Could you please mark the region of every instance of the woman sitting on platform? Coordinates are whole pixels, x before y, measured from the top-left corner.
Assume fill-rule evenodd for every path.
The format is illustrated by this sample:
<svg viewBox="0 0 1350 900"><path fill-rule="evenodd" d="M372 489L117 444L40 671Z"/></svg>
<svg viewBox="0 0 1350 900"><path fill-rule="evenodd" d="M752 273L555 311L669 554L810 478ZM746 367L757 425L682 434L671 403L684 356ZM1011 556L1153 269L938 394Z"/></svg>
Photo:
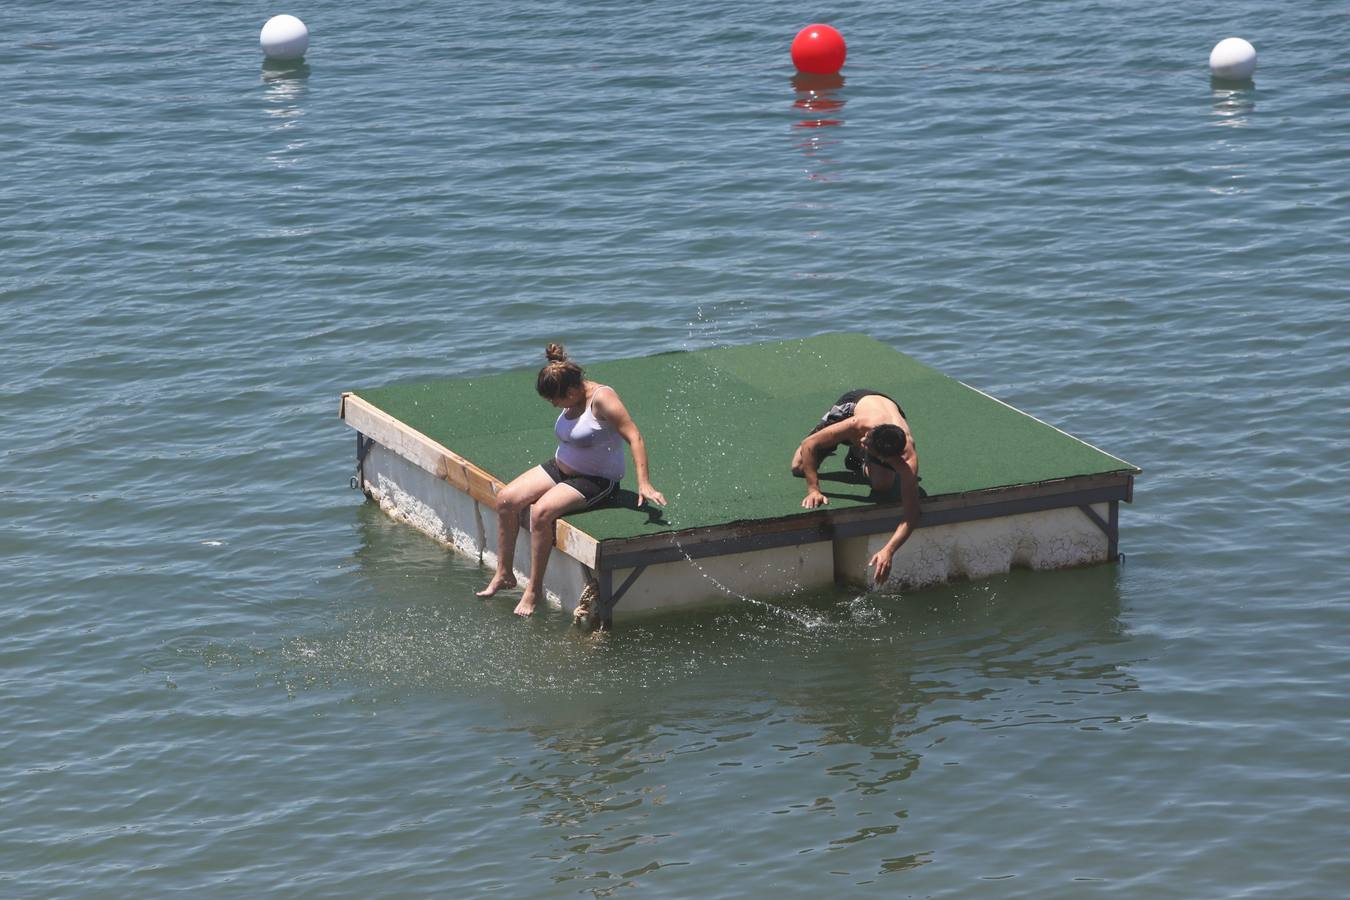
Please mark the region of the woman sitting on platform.
<svg viewBox="0 0 1350 900"><path fill-rule="evenodd" d="M630 445L637 472L638 506L648 500L665 507L665 498L649 482L647 454L642 436L616 392L612 388L586 379L582 368L567 358L564 348L554 342L545 349L549 362L538 372L537 392L561 411L554 428L559 441L555 457L513 479L497 497L498 531L498 563L490 584L476 595L484 598L516 585L513 563L521 510L530 507L531 563L529 583L514 611L519 616L531 616L544 590L544 574L555 539L555 523L560 516L599 505L614 496L626 468L622 440Z"/></svg>

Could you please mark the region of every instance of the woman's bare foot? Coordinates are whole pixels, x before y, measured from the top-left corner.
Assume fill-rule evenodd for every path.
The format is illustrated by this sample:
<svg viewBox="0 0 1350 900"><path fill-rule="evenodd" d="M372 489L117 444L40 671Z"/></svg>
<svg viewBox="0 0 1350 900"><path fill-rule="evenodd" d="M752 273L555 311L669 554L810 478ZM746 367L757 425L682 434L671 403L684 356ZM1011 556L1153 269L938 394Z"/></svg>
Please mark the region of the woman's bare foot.
<svg viewBox="0 0 1350 900"><path fill-rule="evenodd" d="M476 592L476 596L483 598L491 597L496 594L499 590L510 589L517 586L517 581L513 575L499 573L495 573L488 586L480 591Z"/></svg>
<svg viewBox="0 0 1350 900"><path fill-rule="evenodd" d="M527 587L521 599L514 610L514 614L523 617L530 617L536 608L536 601L534 593L531 589Z"/></svg>

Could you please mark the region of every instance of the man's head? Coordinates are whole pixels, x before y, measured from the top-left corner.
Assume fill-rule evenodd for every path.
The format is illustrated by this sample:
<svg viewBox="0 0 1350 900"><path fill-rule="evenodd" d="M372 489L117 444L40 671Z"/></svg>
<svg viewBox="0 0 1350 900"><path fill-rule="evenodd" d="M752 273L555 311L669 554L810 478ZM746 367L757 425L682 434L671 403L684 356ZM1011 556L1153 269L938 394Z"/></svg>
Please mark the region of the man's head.
<svg viewBox="0 0 1350 900"><path fill-rule="evenodd" d="M880 458L896 457L902 454L906 446L906 434L899 426L888 424L873 427L867 434L866 441L866 449L872 454Z"/></svg>

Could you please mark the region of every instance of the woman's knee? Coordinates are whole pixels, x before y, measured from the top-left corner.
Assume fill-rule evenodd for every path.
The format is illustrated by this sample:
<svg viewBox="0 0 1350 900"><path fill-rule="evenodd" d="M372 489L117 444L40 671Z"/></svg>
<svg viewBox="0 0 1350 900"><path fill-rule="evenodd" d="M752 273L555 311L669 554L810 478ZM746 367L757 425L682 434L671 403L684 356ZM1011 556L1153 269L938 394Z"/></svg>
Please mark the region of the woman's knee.
<svg viewBox="0 0 1350 900"><path fill-rule="evenodd" d="M515 497L504 492L496 497L495 510L499 515L515 513L519 512L522 506Z"/></svg>
<svg viewBox="0 0 1350 900"><path fill-rule="evenodd" d="M558 512L547 508L541 508L537 505L531 510L530 521L530 527L532 531L536 531L551 530L559 517Z"/></svg>

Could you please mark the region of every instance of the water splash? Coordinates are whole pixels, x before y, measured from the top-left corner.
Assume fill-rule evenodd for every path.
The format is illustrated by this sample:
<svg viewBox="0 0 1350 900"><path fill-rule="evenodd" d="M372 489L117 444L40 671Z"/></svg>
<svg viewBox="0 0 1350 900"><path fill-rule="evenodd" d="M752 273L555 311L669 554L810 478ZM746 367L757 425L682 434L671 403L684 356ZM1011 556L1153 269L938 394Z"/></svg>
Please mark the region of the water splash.
<svg viewBox="0 0 1350 900"><path fill-rule="evenodd" d="M809 616L794 610L748 596L725 585L698 563L685 549L677 539L673 538L676 547L688 563L696 569L700 575L726 596L754 605L808 629L816 629L831 623L823 616ZM801 590L801 586L797 585L793 588L793 593Z"/></svg>

